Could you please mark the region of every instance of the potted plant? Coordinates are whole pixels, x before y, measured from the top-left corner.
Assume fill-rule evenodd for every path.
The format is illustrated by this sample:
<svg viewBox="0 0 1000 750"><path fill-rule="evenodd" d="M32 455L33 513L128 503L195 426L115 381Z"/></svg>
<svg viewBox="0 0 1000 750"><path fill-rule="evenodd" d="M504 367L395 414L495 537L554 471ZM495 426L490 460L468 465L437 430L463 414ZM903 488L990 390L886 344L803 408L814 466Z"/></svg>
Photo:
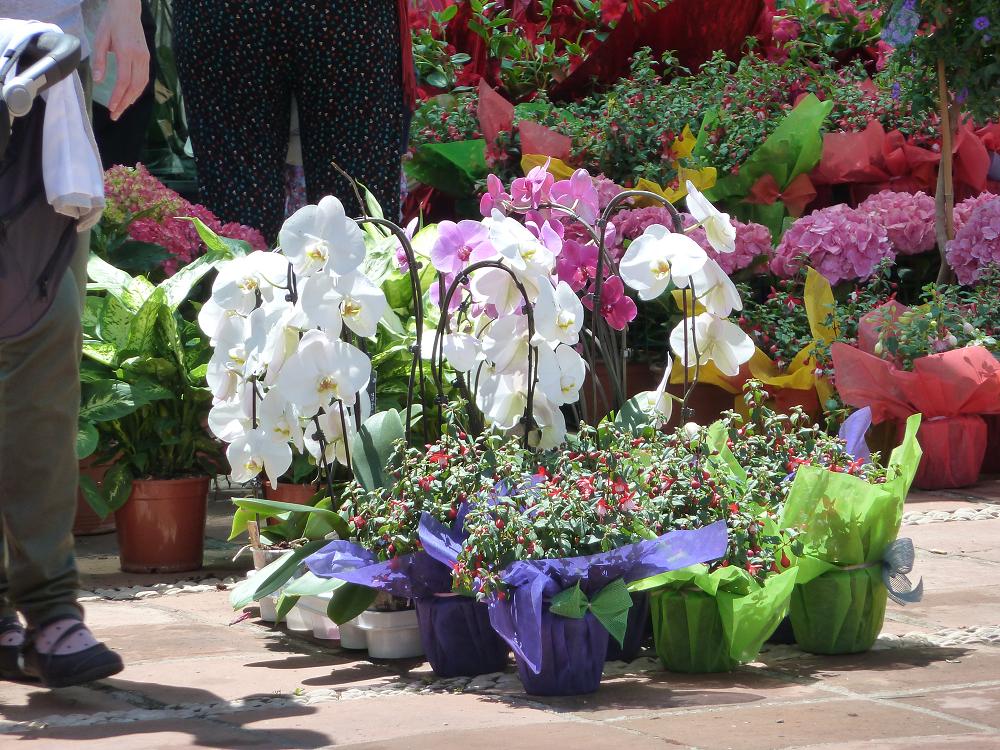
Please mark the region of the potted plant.
<svg viewBox="0 0 1000 750"><path fill-rule="evenodd" d="M844 472L835 465L803 465L798 468L783 509L781 524L798 528L801 552L796 563L798 576L791 600L791 622L798 647L813 653L840 654L861 652L870 649L882 628L888 596L901 605L921 600L922 582L913 588L905 574L911 571L915 555L909 539L896 539L900 527L904 502L920 462L921 450L916 438L921 418L913 414L907 421L902 444L893 451L884 470L865 462L860 470Z"/></svg>
<svg viewBox="0 0 1000 750"><path fill-rule="evenodd" d="M110 465L98 494L104 508L116 513L122 570L137 572L193 570L201 567L207 494L210 477L217 472L219 447L207 432L206 418L212 395L200 382L209 360L209 347L194 323L184 318L180 311L195 284L221 260L232 255L233 249L217 242L217 249L197 260L155 287L142 276L133 277L93 255L88 268L92 288L105 292L94 326L87 326L83 347L85 357L112 372L114 380L99 381L106 391L131 400L130 410L102 423L102 430L113 439L95 455Z"/></svg>

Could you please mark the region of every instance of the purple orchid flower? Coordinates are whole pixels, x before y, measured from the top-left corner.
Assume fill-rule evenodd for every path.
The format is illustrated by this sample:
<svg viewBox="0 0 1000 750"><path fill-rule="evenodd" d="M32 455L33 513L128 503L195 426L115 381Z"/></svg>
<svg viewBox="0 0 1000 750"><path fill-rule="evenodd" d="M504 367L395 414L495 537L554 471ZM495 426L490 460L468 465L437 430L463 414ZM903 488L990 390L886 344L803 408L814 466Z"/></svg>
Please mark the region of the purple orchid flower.
<svg viewBox="0 0 1000 750"><path fill-rule="evenodd" d="M601 292L601 314L612 328L616 330L622 330L637 316L637 307L634 301L624 293L624 284L618 276L609 276L602 285ZM593 310L594 299L592 294L583 298L582 302L588 309Z"/></svg>
<svg viewBox="0 0 1000 750"><path fill-rule="evenodd" d="M598 251L596 246L589 244L583 244L577 241L568 239L563 241L562 252L557 256L556 267L557 276L560 281L565 281L576 293L584 289L596 275L596 268Z"/></svg>
<svg viewBox="0 0 1000 750"><path fill-rule="evenodd" d="M515 208L520 211L537 210L541 203L547 202L550 197L550 191L554 183L554 178L547 170L549 163L548 159L544 165L536 166L529 171L526 177L515 179L511 186L511 200Z"/></svg>
<svg viewBox="0 0 1000 750"><path fill-rule="evenodd" d="M483 217L487 217L491 216L493 211L497 210L506 215L506 209L511 200L511 196L506 191L503 184L496 175L490 174L487 178L487 193L482 196L480 206L480 211Z"/></svg>
<svg viewBox="0 0 1000 750"><path fill-rule="evenodd" d="M561 180L553 184L550 191L550 197L553 202L558 203L574 211L586 224L593 224L596 220L598 215L599 195L593 181L586 170L578 169L569 180Z"/></svg>
<svg viewBox="0 0 1000 750"><path fill-rule="evenodd" d="M430 254L431 263L439 272L451 276L459 273L469 264L495 255L495 251L488 242L488 229L479 222L464 220L457 223L445 220L439 223L438 235Z"/></svg>

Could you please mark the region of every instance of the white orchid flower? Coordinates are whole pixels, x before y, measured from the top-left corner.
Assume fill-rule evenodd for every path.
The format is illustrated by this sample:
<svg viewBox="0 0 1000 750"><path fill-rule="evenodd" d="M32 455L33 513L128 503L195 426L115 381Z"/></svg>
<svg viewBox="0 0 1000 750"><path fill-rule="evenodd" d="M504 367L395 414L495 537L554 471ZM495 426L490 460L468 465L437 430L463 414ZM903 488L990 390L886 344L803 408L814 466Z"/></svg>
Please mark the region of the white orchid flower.
<svg viewBox="0 0 1000 750"><path fill-rule="evenodd" d="M260 430L271 439L280 442L290 442L301 452L303 448L303 431L295 407L284 399L278 390L272 388L266 392L258 407L257 412Z"/></svg>
<svg viewBox="0 0 1000 750"><path fill-rule="evenodd" d="M333 336L339 336L342 324L346 324L356 335L367 338L375 335L378 324L388 308L388 303L382 290L376 286L360 271L353 271L342 276L320 274L305 280L301 293L302 308L311 322Z"/></svg>
<svg viewBox="0 0 1000 750"><path fill-rule="evenodd" d="M735 285L717 262L709 258L703 268L691 277L691 286L697 300L704 308L717 317L727 317L735 310L742 310L742 302L738 291Z"/></svg>
<svg viewBox="0 0 1000 750"><path fill-rule="evenodd" d="M579 400L580 391L583 386L586 375L586 363L576 349L567 345L561 345L555 351L555 356L559 371L559 378L560 390L558 398L552 400L557 404L571 404Z"/></svg>
<svg viewBox="0 0 1000 750"><path fill-rule="evenodd" d="M292 460L291 446L286 442L275 442L259 428L249 432L235 440L227 447L227 455L231 468L232 479L237 482L248 482L264 471L272 486L276 486L278 480L290 467Z"/></svg>
<svg viewBox="0 0 1000 750"><path fill-rule="evenodd" d="M669 421L672 415L674 400L667 392L667 388L672 368L672 359L668 355L663 377L655 390L640 393L635 397L641 410L664 423Z"/></svg>
<svg viewBox="0 0 1000 750"><path fill-rule="evenodd" d="M350 409L346 409L339 403L326 409L326 411L308 424L305 430L305 450L317 460L329 463L338 462L346 466L348 449L347 441L351 440L356 433L355 423ZM321 446L316 421L322 433L325 451Z"/></svg>
<svg viewBox="0 0 1000 750"><path fill-rule="evenodd" d="M215 349L207 366L206 378L208 386L216 403L230 400L237 394L237 390L241 382L245 380L245 372L248 356L245 342L220 344Z"/></svg>
<svg viewBox="0 0 1000 750"><path fill-rule="evenodd" d="M521 305L524 299L514 280L522 285L529 302L533 302L537 299L540 287L547 283L553 271L558 250L554 251L519 222L494 210L492 217L482 221L489 231L489 242L497 252L496 259L502 262L514 275L498 268L488 268L475 272L471 280L471 290L477 300L495 306L501 315L511 314ZM550 231L549 244L560 243L558 236Z"/></svg>
<svg viewBox="0 0 1000 750"><path fill-rule="evenodd" d="M461 372L470 372L481 355L480 340L475 336L465 333L452 333L444 336L442 343L443 354L455 370Z"/></svg>
<svg viewBox="0 0 1000 750"><path fill-rule="evenodd" d="M264 385L269 387L275 385L282 369L288 358L294 354L299 345L301 334L308 326L306 318L299 305L292 308L286 307L281 313L276 320L271 321L271 326L266 332L266 339L260 355L266 366L266 371L262 380Z"/></svg>
<svg viewBox="0 0 1000 750"><path fill-rule="evenodd" d="M730 220L729 215L721 212L695 187L691 181L686 181L687 195L686 203L688 211L705 230L709 242L716 251L722 253L731 253L735 251L736 231Z"/></svg>
<svg viewBox="0 0 1000 750"><path fill-rule="evenodd" d="M242 332L245 315L235 310L228 310L224 308L213 299L209 298L202 307L198 314L198 322L201 329L209 338L211 346L215 346L219 340L231 340Z"/></svg>
<svg viewBox="0 0 1000 750"><path fill-rule="evenodd" d="M523 417L527 400L527 383L526 372L499 373L491 366L485 365L479 370L476 386L476 402L484 416L491 425L499 429L508 430L514 428Z"/></svg>
<svg viewBox="0 0 1000 750"><path fill-rule="evenodd" d="M304 334L297 351L286 361L275 385L283 396L294 405L305 418L341 399L353 399L355 394L367 387L371 374L371 362L365 354L355 347L341 340L329 337L321 331L313 330Z"/></svg>
<svg viewBox="0 0 1000 750"><path fill-rule="evenodd" d="M672 280L677 287L687 287L689 277L701 270L708 259L706 252L693 240L685 235L673 232L661 225L650 225L643 234L632 242L620 262L619 268L621 277L625 283L638 292L641 299L648 300L655 299L665 291Z"/></svg>
<svg viewBox="0 0 1000 750"><path fill-rule="evenodd" d="M366 250L363 232L355 221L347 217L342 203L334 196L326 196L316 205L308 205L298 210L286 220L279 233L279 245L282 252L291 262L296 273L302 278L327 270L340 276L354 271L365 258Z"/></svg>
<svg viewBox="0 0 1000 750"><path fill-rule="evenodd" d="M251 387L238 389L234 397L226 401L220 401L211 408L208 415L208 426L212 433L223 442L231 443L251 430L253 426L253 408L252 404L254 393Z"/></svg>
<svg viewBox="0 0 1000 750"><path fill-rule="evenodd" d="M232 311L246 316L257 307L259 302L266 302L273 299L277 290L282 295L287 284L288 268L288 259L280 254L271 252L257 251L228 261L220 266L213 285L211 300L223 310Z"/></svg>
<svg viewBox="0 0 1000 750"><path fill-rule="evenodd" d="M559 281L555 289L548 284L540 284L538 298L533 309L536 334L553 346L561 344L575 345L579 340L579 336L584 320L584 309L579 297L565 281Z"/></svg>
<svg viewBox="0 0 1000 750"><path fill-rule="evenodd" d="M526 316L514 314L495 320L486 330L482 336L482 354L492 362L498 372L526 371L528 366L529 345L528 332L528 320Z"/></svg>
<svg viewBox="0 0 1000 750"><path fill-rule="evenodd" d="M529 443L538 450L550 450L558 447L565 442L567 430L564 416L558 404L550 401L543 395L536 393L533 403L533 413L534 427L529 435Z"/></svg>
<svg viewBox="0 0 1000 750"><path fill-rule="evenodd" d="M739 373L740 365L750 360L755 350L752 340L736 325L729 321L715 316L708 311L693 317L687 317L672 330L670 337L670 346L681 357L683 365L689 368L695 366L695 360L702 365L712 360L724 375L735 376ZM685 326L687 330L687 346L685 349ZM696 348L698 354L697 359L695 355Z"/></svg>

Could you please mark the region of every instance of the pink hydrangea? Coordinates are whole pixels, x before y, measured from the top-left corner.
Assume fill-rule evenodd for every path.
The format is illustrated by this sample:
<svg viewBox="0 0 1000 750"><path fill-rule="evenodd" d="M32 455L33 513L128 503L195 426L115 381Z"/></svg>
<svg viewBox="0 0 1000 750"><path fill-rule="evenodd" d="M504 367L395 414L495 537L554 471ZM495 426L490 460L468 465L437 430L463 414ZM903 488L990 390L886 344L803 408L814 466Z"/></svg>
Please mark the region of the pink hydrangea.
<svg viewBox="0 0 1000 750"><path fill-rule="evenodd" d="M764 226L754 223L744 223L734 219L730 219L736 230L736 250L732 253L719 253L709 243L704 229L700 227L687 232L688 236L704 248L709 256L729 275L741 270L752 267L755 261L762 257L769 258L772 253L772 248L770 231ZM658 206L644 208L630 209L619 212L613 220L617 230L619 240L633 240L642 234L647 227L656 224L673 227L671 215L668 209ZM686 230L698 223L691 214L681 213L681 219Z"/></svg>
<svg viewBox="0 0 1000 750"><path fill-rule="evenodd" d="M787 278L793 276L801 267L802 257L833 284L846 280L868 278L881 260L892 256L892 247L885 228L865 214L842 203L816 211L796 221L786 232L771 262L771 270L778 276Z"/></svg>
<svg viewBox="0 0 1000 750"><path fill-rule="evenodd" d="M598 194L598 204L599 210L603 212L606 207L610 204L611 200L624 190L624 189L613 181L602 174L598 174L592 178Z"/></svg>
<svg viewBox="0 0 1000 750"><path fill-rule="evenodd" d="M946 257L961 284L972 284L980 278L987 267L1000 265L1000 198L983 202L972 211L971 215L957 232L954 240L946 245Z"/></svg>
<svg viewBox="0 0 1000 750"><path fill-rule="evenodd" d="M953 214L954 220L954 228L956 232L968 221L974 211L983 204L991 201L998 196L989 192L984 192L979 195L966 199L955 205Z"/></svg>
<svg viewBox="0 0 1000 750"><path fill-rule="evenodd" d="M134 240L161 246L172 255L162 263L162 270L169 276L204 252L204 247L193 224L182 217L197 218L214 231L224 237L246 241L254 251L267 249L266 240L258 230L234 222L223 224L207 207L191 203L159 182L141 163L134 168L116 166L105 173L106 206L102 221L106 228L126 224L129 237ZM143 216L135 219L131 217L141 212Z"/></svg>
<svg viewBox="0 0 1000 750"><path fill-rule="evenodd" d="M904 255L912 255L932 250L936 245L935 222L935 200L923 192L911 193L884 190L870 196L858 206L858 210L870 216L884 227L895 252Z"/></svg>

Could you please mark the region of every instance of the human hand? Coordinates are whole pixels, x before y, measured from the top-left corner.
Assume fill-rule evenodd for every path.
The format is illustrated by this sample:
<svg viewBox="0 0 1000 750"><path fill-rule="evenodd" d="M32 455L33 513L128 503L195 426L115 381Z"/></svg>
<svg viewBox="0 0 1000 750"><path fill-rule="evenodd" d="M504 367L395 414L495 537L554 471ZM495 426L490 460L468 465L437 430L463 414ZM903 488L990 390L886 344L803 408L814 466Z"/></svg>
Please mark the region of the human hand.
<svg viewBox="0 0 1000 750"><path fill-rule="evenodd" d="M93 77L96 82L102 82L106 74L108 53L114 52L117 64L117 78L108 106L112 120L117 120L126 109L138 99L148 82L149 68L149 55L141 22L141 0L109 0L97 30L93 60Z"/></svg>

